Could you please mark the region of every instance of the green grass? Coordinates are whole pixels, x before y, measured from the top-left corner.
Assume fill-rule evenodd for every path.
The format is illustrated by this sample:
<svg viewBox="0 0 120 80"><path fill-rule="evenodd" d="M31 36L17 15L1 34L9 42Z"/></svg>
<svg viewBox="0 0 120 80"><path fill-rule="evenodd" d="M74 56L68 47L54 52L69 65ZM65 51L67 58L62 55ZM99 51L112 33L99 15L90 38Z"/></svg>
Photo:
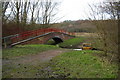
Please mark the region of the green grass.
<svg viewBox="0 0 120 80"><path fill-rule="evenodd" d="M44 77L42 78L49 76L47 75L46 74L44 70L44 67L46 67L46 64L42 63L43 64L39 63L37 65L33 65L29 63L30 64L17 64L11 63L11 65L5 64L7 65L3 65L2 73L3 71L2 76L4 78L40 78Z"/></svg>
<svg viewBox="0 0 120 80"><path fill-rule="evenodd" d="M102 52L98 51L87 50L85 51L75 51L63 53L63 54L54 58L51 62L51 64L50 64L53 70L54 75L62 76L66 76L66 78L115 78L117 75L117 69L118 69L117 65L113 64L110 64L105 61L104 62L100 59L102 58L97 57L92 55L92 53L100 54Z"/></svg>
<svg viewBox="0 0 120 80"><path fill-rule="evenodd" d="M53 39L49 39L51 40L48 40L46 44L51 45L55 44L55 41Z"/></svg>
<svg viewBox="0 0 120 80"><path fill-rule="evenodd" d="M21 64L12 62L7 64L3 64L3 69L2 69L3 74L3 78L49 78L53 77L58 78L64 77L62 78L115 78L117 77L117 73L118 67L116 64L110 63L107 62L105 58L103 61L102 58L98 56L94 55L97 54L103 54L102 51L84 50L80 51L74 51L63 53L61 55L54 57L51 61L46 63L42 63L38 62L38 63L34 65L30 63ZM12 60L11 58L22 56L32 54L36 54L40 52L52 49L57 49L58 47L51 45L19 45L12 48L4 49L3 52L3 58L7 59L11 59ZM74 38L73 40L69 42L74 42ZM78 38L77 40L79 40Z"/></svg>
<svg viewBox="0 0 120 80"><path fill-rule="evenodd" d="M35 63L34 65L30 63L22 64L12 62L8 64L4 64L3 66L2 73L3 71L2 77L5 78L49 78L53 77L58 78L92 78L115 78L117 75L117 69L118 69L117 65L113 64L110 64L105 61L103 62L100 57L94 56L94 54L99 54L103 53L100 51L84 50L82 51L74 51L63 53L61 55L54 57L50 62L44 63L40 63L39 61L36 65ZM26 45L22 46L20 45L12 48L14 48L20 50L27 49L25 53L21 55L26 55L29 53L26 52L33 52L29 54L31 54L39 52L37 51L42 51L51 49L55 49L58 47L47 45ZM16 51L14 51L14 56L16 56ZM36 49L33 51L32 47L33 48ZM11 57L11 55L8 56ZM34 52L35 50L36 52Z"/></svg>
<svg viewBox="0 0 120 80"><path fill-rule="evenodd" d="M77 38L75 38L67 40L66 39L63 43L57 44L61 47L69 47L67 48L73 47L83 42L85 42L83 41L87 38L81 37Z"/></svg>
<svg viewBox="0 0 120 80"><path fill-rule="evenodd" d="M40 52L52 49L54 49L58 48L58 47L51 45L39 45L33 44L35 45L19 45L12 47L14 48L3 49L2 57L6 59L13 58L13 57L17 57L27 55L40 53Z"/></svg>
<svg viewBox="0 0 120 80"><path fill-rule="evenodd" d="M10 62L6 64L3 63L2 68L3 66L2 73L3 71L2 76L4 78L34 78L47 76L48 75L44 74L42 69L42 67L43 69L45 64L40 62L37 62L37 64L25 63L25 64L17 62L15 64L15 59L16 61L18 60L14 57L17 57L29 55L35 54L48 50L53 49L57 49L58 47L51 45L39 45L34 44L30 45L19 45L12 47L14 48L3 49L3 60L4 58L6 62L6 58L9 62L10 59ZM12 60L14 61L11 61Z"/></svg>

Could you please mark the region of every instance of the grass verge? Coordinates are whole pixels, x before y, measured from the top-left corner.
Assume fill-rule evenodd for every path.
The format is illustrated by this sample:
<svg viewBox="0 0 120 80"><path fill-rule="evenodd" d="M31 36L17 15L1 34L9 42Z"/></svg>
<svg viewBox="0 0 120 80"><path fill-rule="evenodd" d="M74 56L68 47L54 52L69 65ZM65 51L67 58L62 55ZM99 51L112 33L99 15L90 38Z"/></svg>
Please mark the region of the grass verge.
<svg viewBox="0 0 120 80"><path fill-rule="evenodd" d="M32 54L36 54L40 52L52 49L54 49L58 48L58 47L51 45L39 45L33 44L35 45L18 45L11 48L5 49L3 49L3 51L2 58L5 59L9 59L10 58L22 56Z"/></svg>
<svg viewBox="0 0 120 80"><path fill-rule="evenodd" d="M52 64L50 64L52 68L54 76L68 78L115 78L117 77L117 73L118 67L116 64L111 64L106 61L101 60L101 58L94 56L90 53L94 53L99 54L102 52L98 51L87 50L85 51L75 51L63 53L62 55L55 57L50 63Z"/></svg>

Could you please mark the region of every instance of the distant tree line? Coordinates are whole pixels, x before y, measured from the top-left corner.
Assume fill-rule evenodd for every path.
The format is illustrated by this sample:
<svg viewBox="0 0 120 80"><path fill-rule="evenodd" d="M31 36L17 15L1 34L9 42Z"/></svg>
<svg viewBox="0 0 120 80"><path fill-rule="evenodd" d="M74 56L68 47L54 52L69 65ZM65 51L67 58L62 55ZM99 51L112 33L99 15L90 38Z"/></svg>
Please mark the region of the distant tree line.
<svg viewBox="0 0 120 80"><path fill-rule="evenodd" d="M36 23L48 25L52 22L55 22L56 18L54 17L57 15L57 11L59 3L52 0L34 0L36 1L30 0L25 0L27 1L22 0L18 0L18 1L13 0L9 2L2 2L2 21L3 25L9 23L9 22L13 22L19 25L20 23L21 25L21 23L25 25L28 24L32 24Z"/></svg>

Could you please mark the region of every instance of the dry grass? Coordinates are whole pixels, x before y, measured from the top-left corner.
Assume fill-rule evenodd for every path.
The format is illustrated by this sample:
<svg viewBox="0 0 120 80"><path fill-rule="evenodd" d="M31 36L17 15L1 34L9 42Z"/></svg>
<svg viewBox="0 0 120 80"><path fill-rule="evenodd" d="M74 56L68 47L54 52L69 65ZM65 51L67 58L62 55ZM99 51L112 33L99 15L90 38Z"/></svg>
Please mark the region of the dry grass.
<svg viewBox="0 0 120 80"><path fill-rule="evenodd" d="M95 36L96 38L97 34L95 33L90 33L82 32L78 32L80 33L75 33L75 36L78 37L90 37Z"/></svg>

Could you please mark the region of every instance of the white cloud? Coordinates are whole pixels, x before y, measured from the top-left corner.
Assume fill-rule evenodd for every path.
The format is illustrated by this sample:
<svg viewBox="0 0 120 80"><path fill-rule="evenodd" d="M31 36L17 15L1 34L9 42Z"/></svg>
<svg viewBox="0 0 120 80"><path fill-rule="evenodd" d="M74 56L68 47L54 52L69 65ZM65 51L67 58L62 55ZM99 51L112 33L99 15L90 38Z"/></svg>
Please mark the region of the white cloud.
<svg viewBox="0 0 120 80"><path fill-rule="evenodd" d="M66 16L60 20L62 21L65 20L72 20L85 19L86 17L86 13L89 13L88 10L89 12L88 8L88 4L97 3L104 1L102 0L62 0L61 7L60 6L60 11L59 15L62 16Z"/></svg>

